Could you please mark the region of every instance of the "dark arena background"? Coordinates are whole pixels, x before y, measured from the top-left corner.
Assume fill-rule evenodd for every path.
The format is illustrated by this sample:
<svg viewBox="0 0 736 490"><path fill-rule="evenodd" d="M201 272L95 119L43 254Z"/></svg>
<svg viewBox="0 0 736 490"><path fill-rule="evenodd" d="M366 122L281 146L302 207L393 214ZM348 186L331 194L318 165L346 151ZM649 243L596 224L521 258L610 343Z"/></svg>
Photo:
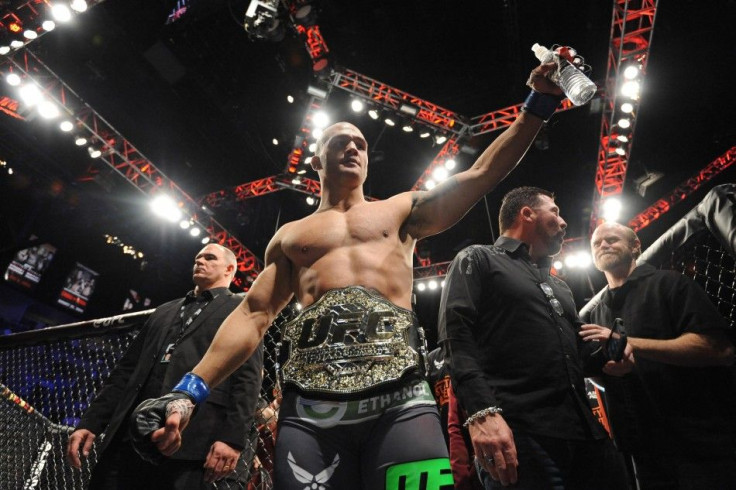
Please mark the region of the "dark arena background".
<svg viewBox="0 0 736 490"><path fill-rule="evenodd" d="M436 319L443 274L455 254L470 243L489 243L498 236L497 214L502 194L518 185L533 185L553 190L568 226L566 242L554 268L570 285L581 309L606 282L590 263L588 236L601 219L615 219L639 231L649 262L694 276L734 327L736 229L733 218L736 147L732 69L736 57L727 20L736 17L736 1L693 1L421 1L77 0L0 1L0 304L0 489L85 489L96 454L79 473L64 462L63 451L69 433L152 309L191 290L191 260L207 240L229 245L239 257L239 272L233 290L244 293L262 268L266 244L279 226L312 213L319 201L319 182L307 163L317 134L327 122L350 121L363 130L369 145L370 170L364 193L378 200L411 189L426 189L451 174L468 168L481 151L516 118L527 90L523 84L536 61L530 49L533 43L571 45L583 56L600 91L591 103L578 109L566 102L542 131L518 168L452 229L418 243L414 256L416 309L431 348L436 346ZM270 401L276 377L275 349L283 316L268 331L263 398ZM154 215L151 202L166 196L175 215ZM250 443L255 451L263 446L255 427ZM264 474L260 488L271 488Z"/></svg>

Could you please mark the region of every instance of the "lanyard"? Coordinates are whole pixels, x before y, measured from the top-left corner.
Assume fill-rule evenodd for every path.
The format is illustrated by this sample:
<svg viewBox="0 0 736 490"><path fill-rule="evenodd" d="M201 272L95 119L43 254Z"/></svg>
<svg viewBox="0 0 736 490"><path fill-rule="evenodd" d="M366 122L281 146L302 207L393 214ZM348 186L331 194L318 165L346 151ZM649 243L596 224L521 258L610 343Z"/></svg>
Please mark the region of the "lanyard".
<svg viewBox="0 0 736 490"><path fill-rule="evenodd" d="M192 313L186 321L184 321L184 316L187 305L183 304L180 308L180 312L179 316L182 321L182 324L176 339L174 343L174 347L176 347L189 327L209 304L217 298L218 294L214 294L211 299L207 300L205 303Z"/></svg>

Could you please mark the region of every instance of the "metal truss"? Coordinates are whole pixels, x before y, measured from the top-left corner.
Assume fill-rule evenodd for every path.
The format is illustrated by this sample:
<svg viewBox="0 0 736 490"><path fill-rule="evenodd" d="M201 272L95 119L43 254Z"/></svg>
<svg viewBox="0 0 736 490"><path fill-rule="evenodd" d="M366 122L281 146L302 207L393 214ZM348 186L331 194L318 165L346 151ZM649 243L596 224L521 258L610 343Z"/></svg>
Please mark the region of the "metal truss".
<svg viewBox="0 0 736 490"><path fill-rule="evenodd" d="M710 163L696 174L682 183L668 195L660 199L651 206L630 220L628 225L636 231L643 229L667 212L676 204L683 200L698 189L706 182L710 180L736 162L736 146L733 146L722 155Z"/></svg>
<svg viewBox="0 0 736 490"><path fill-rule="evenodd" d="M595 187L589 231L590 235L600 222L599 211L604 200L612 196L620 195L623 191L636 120L639 101L638 95L624 100L633 106L629 128L619 126L613 118L624 116L619 107L621 86L624 82L623 71L627 66L635 64L639 66L641 75L637 79L640 83L645 77L658 0L614 0L607 66L606 84L595 179Z"/></svg>
<svg viewBox="0 0 736 490"><path fill-rule="evenodd" d="M50 12L52 6L52 2L48 0L27 0L29 1L15 2L19 4L11 10L3 13L0 19L0 36L4 30L8 33L7 45L4 40L0 37L0 47L9 46L10 40L18 40L23 42L23 47L34 41L23 36L24 30L31 30L36 32L36 40L47 32L42 26L43 20L51 20L42 16L42 14ZM87 9L99 4L105 0L87 0ZM23 48L10 48L16 50ZM69 9L73 14L77 13Z"/></svg>
<svg viewBox="0 0 736 490"><path fill-rule="evenodd" d="M199 200L214 209L221 207L225 201L232 199L239 201L261 196L286 189L290 189L319 198L321 191L320 181L299 176L281 174L238 185L231 190L223 190L210 193Z"/></svg>
<svg viewBox="0 0 736 490"><path fill-rule="evenodd" d="M23 120L25 119L19 112L19 105L18 101L7 96L0 96L0 111L8 115L8 116Z"/></svg>
<svg viewBox="0 0 736 490"><path fill-rule="evenodd" d="M417 122L439 130L459 135L466 131L466 124L461 121L461 115L381 82L351 70L345 69L341 71L333 71L330 81L333 86L402 114Z"/></svg>
<svg viewBox="0 0 736 490"><path fill-rule="evenodd" d="M238 260L238 270L246 275L250 283L264 267L257 257L211 216L191 197L161 171L87 104L39 59L31 52L24 50L20 61L14 58L7 58L0 64L0 68L6 67L17 73L29 83L35 83L47 98L57 104L61 112L76 122L75 129L77 135L83 135L90 141L90 145L102 153L94 162L101 162L146 195L165 193L177 202L183 213L194 223L207 231L211 240L227 246L232 249ZM91 166L89 174L81 180L91 180L101 170L96 163ZM237 281L246 289L242 281Z"/></svg>
<svg viewBox="0 0 736 490"><path fill-rule="evenodd" d="M329 91L326 91L325 97L312 96L309 101L305 115L301 123L300 128L296 136L294 145L288 157L285 172L293 174L301 174L306 172L309 168L306 158L309 152L310 141L315 142L312 132L314 127L313 121L316 113L321 110L322 105L329 95Z"/></svg>
<svg viewBox="0 0 736 490"><path fill-rule="evenodd" d="M435 263L420 267L414 267L413 274L414 280L427 279L445 276L452 262L448 261L448 262Z"/></svg>

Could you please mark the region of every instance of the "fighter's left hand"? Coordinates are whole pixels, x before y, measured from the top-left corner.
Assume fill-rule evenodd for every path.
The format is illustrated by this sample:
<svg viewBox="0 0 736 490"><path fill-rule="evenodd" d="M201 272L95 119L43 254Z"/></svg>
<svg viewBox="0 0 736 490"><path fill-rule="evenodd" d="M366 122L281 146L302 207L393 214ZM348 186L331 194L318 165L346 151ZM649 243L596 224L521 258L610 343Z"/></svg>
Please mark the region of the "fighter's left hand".
<svg viewBox="0 0 736 490"><path fill-rule="evenodd" d="M235 471L236 465L240 455L240 451L234 449L227 444L216 440L212 445L208 454L204 465L205 471L204 479L206 483L212 483L222 478Z"/></svg>

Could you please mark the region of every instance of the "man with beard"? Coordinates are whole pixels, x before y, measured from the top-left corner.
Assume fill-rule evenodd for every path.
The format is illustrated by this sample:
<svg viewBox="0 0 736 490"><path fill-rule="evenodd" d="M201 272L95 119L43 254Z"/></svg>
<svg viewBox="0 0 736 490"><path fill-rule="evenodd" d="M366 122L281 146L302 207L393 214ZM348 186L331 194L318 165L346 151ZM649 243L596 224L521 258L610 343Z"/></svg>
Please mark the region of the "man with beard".
<svg viewBox="0 0 736 490"><path fill-rule="evenodd" d="M628 344L634 353L623 361L634 370L622 377L611 377L607 368L601 381L605 384L611 427L618 446L633 462L640 488L736 488L736 447L734 443L734 423L736 411L733 371L726 367L734 361L734 347L727 337L727 324L701 288L688 277L673 271L658 270L645 263L637 266L636 260L641 251L641 243L633 230L617 223L604 223L595 230L590 242L596 267L605 274L608 284L599 302L590 312L590 321L598 325L583 325L580 334L585 340L608 342L615 319L622 319Z"/></svg>
<svg viewBox="0 0 736 490"><path fill-rule="evenodd" d="M455 393L469 415L466 421L476 456L476 466L487 489L510 485L524 489L618 489L627 488L624 467L609 438L589 408L583 375L598 370L606 361L598 343L586 344L578 337L579 322L571 290L563 281L550 274L550 257L560 251L567 226L550 192L536 187L520 187L509 192L503 199L499 218L501 237L492 245L473 245L460 252L451 265L442 294L439 321L439 339L444 344Z"/></svg>

